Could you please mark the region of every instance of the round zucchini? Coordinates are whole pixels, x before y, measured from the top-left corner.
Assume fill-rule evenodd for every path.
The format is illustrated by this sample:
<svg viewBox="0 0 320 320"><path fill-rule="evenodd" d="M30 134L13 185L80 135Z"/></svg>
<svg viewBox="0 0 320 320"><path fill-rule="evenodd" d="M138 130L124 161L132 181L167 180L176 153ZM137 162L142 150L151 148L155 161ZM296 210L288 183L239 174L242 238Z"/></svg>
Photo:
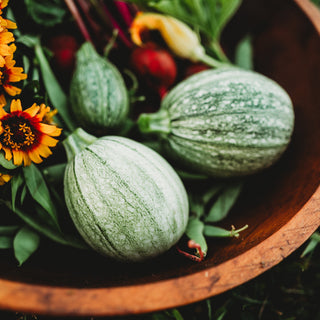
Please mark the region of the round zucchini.
<svg viewBox="0 0 320 320"><path fill-rule="evenodd" d="M82 148L67 164L64 180L64 190L66 203L72 219L79 232L87 243L94 249L102 254L115 259L125 261L141 261L158 255L168 250L178 241L185 231L189 214L187 193L179 177L169 164L159 154L147 147L137 142L127 138L114 136L103 137L98 139L92 139L91 144L83 148L85 143L73 142L84 132L78 131L68 137L64 143L66 146L68 157L72 158L72 149Z"/></svg>
<svg viewBox="0 0 320 320"><path fill-rule="evenodd" d="M181 82L168 93L163 100L159 112L152 114L142 114L138 120L138 124L141 131L147 133L156 133L161 137L168 154L171 158L189 169L215 177L237 177L249 175L271 166L277 161L286 149L290 141L294 126L294 114L292 102L285 90L272 80L256 72L231 67L208 70L198 73Z"/></svg>
<svg viewBox="0 0 320 320"><path fill-rule="evenodd" d="M129 102L128 93L122 76L115 66L96 52L94 48L89 42L85 42L78 51L76 57L76 67L70 85L70 102L73 113L79 125L87 131L94 134L102 135L116 129L120 128L127 116L129 109Z"/></svg>

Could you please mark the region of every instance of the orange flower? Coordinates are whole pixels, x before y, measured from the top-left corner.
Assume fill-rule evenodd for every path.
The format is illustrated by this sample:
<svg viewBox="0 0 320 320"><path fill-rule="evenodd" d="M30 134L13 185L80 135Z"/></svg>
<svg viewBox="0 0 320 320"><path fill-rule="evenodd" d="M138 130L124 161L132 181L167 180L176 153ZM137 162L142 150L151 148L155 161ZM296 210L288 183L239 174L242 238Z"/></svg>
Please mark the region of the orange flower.
<svg viewBox="0 0 320 320"><path fill-rule="evenodd" d="M0 32L6 31L8 29L16 29L17 27L16 23L4 18L0 16Z"/></svg>
<svg viewBox="0 0 320 320"><path fill-rule="evenodd" d="M15 60L13 60L13 56L12 54L10 55L5 57L4 59L5 63L4 64L0 69L0 104L6 104L5 93L4 95L5 91L8 95L14 96L21 93L21 89L18 88L10 84L10 83L14 82L18 82L27 78L27 75L23 73L23 68L19 67L15 67Z"/></svg>
<svg viewBox="0 0 320 320"><path fill-rule="evenodd" d="M49 147L55 147L59 140L52 138L61 135L61 129L54 126L42 122L46 114L50 112L50 108L42 104L39 106L34 104L29 108L25 110L22 110L21 102L18 98L17 100L12 100L9 114L0 105L0 149L4 150L6 159L10 161L13 157L13 164L27 166L31 164L31 162L40 163L52 153Z"/></svg>
<svg viewBox="0 0 320 320"><path fill-rule="evenodd" d="M2 9L4 9L7 5L9 1L10 0L0 0L0 14L2 14Z"/></svg>
<svg viewBox="0 0 320 320"><path fill-rule="evenodd" d="M0 171L0 186L1 186L8 182L12 177L11 175L2 173Z"/></svg>
<svg viewBox="0 0 320 320"><path fill-rule="evenodd" d="M15 40L13 34L13 33L6 31L2 31L4 32L0 32L0 68L2 68L5 63L5 57L13 54L15 47L14 45L10 45L9 47L9 43L13 42Z"/></svg>

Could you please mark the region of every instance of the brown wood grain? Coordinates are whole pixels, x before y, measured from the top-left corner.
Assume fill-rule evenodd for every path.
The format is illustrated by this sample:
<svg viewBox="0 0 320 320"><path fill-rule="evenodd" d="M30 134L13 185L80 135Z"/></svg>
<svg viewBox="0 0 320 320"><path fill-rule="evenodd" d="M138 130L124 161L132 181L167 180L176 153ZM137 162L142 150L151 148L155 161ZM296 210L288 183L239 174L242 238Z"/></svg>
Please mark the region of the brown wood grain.
<svg viewBox="0 0 320 320"><path fill-rule="evenodd" d="M20 269L9 255L0 254L0 308L9 310L59 316L75 315L80 316L108 316L145 313L189 304L222 293L250 280L277 264L302 245L320 225L320 90L320 14L310 2L305 0L267 0L246 0L223 36L231 54L238 40L248 32L254 36L255 64L257 70L275 80L285 88L293 99L296 117L295 130L291 145L285 154L275 166L249 179L239 201L228 217L221 225L228 229L232 223L238 228L248 223L249 227L238 239L208 239L209 250L206 259L200 263L192 262L177 254L174 248L163 256L141 264L118 264L92 253L73 250L52 245L41 250Z"/></svg>

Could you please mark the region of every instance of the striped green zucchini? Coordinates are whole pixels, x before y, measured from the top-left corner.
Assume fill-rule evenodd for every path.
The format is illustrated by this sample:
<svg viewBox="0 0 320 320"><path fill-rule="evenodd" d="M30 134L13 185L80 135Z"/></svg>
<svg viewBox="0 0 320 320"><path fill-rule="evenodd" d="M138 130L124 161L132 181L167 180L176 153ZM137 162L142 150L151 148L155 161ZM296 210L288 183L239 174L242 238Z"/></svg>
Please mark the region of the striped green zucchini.
<svg viewBox="0 0 320 320"><path fill-rule="evenodd" d="M67 164L64 180L64 191L67 206L75 225L86 242L94 249L102 254L118 260L129 261L139 261L156 256L170 249L180 238L183 234L187 224L189 211L186 191L179 177L169 164L158 153L139 143L128 138L113 136L99 138L76 154ZM77 149L83 143L77 139L84 137L84 141L90 142L90 135L88 140L84 132L78 130L64 141L69 159L73 156L69 149Z"/></svg>
<svg viewBox="0 0 320 320"><path fill-rule="evenodd" d="M76 67L70 85L70 102L73 113L79 125L83 127L86 131L101 135L111 130L116 129L121 126L127 116L129 108L129 100L127 90L122 76L116 67L96 52L94 48L89 42L85 42L78 51L76 57Z"/></svg>
<svg viewBox="0 0 320 320"><path fill-rule="evenodd" d="M205 71L194 75L180 83L169 92L163 100L159 112L152 114L142 114L138 120L138 124L142 132L157 133L163 140L169 155L191 170L201 172L214 177L232 177L243 176L255 173L274 164L284 152L290 142L294 124L294 114L291 100L287 93L275 82L264 76L255 72L231 67Z"/></svg>

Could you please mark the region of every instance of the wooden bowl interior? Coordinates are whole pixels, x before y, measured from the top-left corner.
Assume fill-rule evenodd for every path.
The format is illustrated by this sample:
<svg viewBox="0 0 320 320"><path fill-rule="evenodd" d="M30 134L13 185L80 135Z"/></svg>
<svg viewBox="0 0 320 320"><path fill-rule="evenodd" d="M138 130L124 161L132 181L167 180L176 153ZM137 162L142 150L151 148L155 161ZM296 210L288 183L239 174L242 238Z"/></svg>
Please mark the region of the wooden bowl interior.
<svg viewBox="0 0 320 320"><path fill-rule="evenodd" d="M255 69L275 80L286 89L293 101L296 115L294 136L288 150L276 165L262 173L249 178L239 201L225 221L219 225L229 228L232 224L239 228L248 223L249 227L238 239L208 239L209 252L204 262L198 263L193 262L178 254L174 248L164 255L153 260L137 264L122 264L111 261L93 252L86 252L56 245L50 242L43 244L38 252L20 268L10 252L0 252L0 278L16 282L51 286L81 288L107 288L148 283L177 278L211 268L236 257L267 239L297 214L315 192L320 182L320 97L319 93L320 73L320 39L311 23L293 1L277 1L247 0L225 30L223 41L228 54L232 55L237 42L246 34L251 34L254 43Z"/></svg>

